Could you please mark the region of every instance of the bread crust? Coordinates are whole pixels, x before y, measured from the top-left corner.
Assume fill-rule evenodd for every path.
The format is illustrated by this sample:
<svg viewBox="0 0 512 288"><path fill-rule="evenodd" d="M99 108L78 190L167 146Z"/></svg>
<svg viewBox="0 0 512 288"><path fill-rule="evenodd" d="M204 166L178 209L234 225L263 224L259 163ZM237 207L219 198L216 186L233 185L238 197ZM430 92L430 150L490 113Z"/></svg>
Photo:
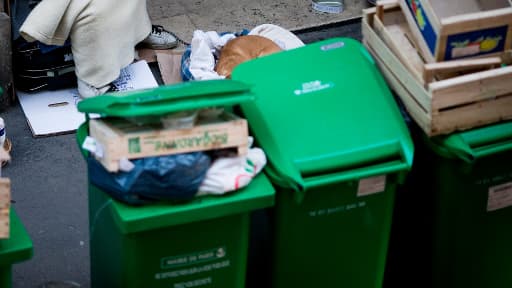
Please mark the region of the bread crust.
<svg viewBox="0 0 512 288"><path fill-rule="evenodd" d="M221 50L220 56L215 68L215 70L218 74L226 77L227 78L231 78L231 74L234 68L241 63L256 58L266 55L278 52L282 50L276 43L266 37L255 35L244 35L246 36L241 36L229 41Z"/></svg>

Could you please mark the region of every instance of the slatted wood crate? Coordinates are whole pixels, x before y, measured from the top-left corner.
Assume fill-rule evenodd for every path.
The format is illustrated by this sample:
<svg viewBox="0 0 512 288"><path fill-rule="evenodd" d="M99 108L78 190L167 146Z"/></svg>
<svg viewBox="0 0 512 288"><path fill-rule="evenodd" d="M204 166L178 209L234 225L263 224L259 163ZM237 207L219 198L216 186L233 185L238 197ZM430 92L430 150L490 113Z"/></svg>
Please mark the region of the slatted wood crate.
<svg viewBox="0 0 512 288"><path fill-rule="evenodd" d="M379 1L377 7L364 10L364 15L362 23L363 42L374 57L381 71L391 87L398 95L411 115L427 135L431 136L450 133L455 131L468 129L512 118L512 66L500 66L512 63L510 53L504 53L499 57L450 61L426 64L420 55L416 43L402 11L397 1Z"/></svg>
<svg viewBox="0 0 512 288"><path fill-rule="evenodd" d="M146 125L140 126L124 119L118 118L94 119L90 121L90 136L95 139L100 152L97 158L108 171L115 172L119 170L119 160L168 155L198 151L203 151L228 148L236 148L239 155L245 155L248 150L248 130L247 121L233 114L224 112L218 119L211 120L199 120L193 128L185 129L164 129L159 126Z"/></svg>
<svg viewBox="0 0 512 288"><path fill-rule="evenodd" d="M10 215L10 201L11 199L10 194L11 186L9 178L0 178L0 239L9 238L10 232L10 223L9 219Z"/></svg>
<svg viewBox="0 0 512 288"><path fill-rule="evenodd" d="M10 234L10 212L11 190L11 183L9 178L0 177L0 239L9 238ZM10 156L8 152L4 149L0 147L0 162L3 164L10 160Z"/></svg>
<svg viewBox="0 0 512 288"><path fill-rule="evenodd" d="M507 0L400 0L401 6L415 38L418 42L420 51L427 62L446 61L471 56L485 55L502 52L512 48L512 2Z"/></svg>

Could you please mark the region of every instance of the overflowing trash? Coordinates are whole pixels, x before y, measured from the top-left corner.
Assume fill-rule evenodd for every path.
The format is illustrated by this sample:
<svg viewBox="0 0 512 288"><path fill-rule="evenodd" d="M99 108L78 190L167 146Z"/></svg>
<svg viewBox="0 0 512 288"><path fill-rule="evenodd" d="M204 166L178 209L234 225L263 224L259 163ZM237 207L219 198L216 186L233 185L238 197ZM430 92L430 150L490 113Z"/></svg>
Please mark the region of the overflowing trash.
<svg viewBox="0 0 512 288"><path fill-rule="evenodd" d="M109 94L80 101L77 108L82 112L95 114L101 117L88 118L87 125L79 129L79 142L88 162L88 171L90 182L118 201L133 205L140 205L162 201L182 202L209 195L217 196L230 193L246 187L258 173L262 171L266 163L266 157L264 151L252 145L252 138L248 134L248 125L246 120L235 114L229 109L229 105L252 100L249 86L241 82L232 80L209 80L153 88L142 91L118 92L123 94Z"/></svg>
<svg viewBox="0 0 512 288"><path fill-rule="evenodd" d="M278 49L272 49L272 44L266 43L265 39L271 40L278 47L282 50L289 50L304 46L304 44L299 38L289 31L279 26L271 24L262 24L249 31L245 30L238 33L221 33L214 31L209 31L205 32L201 30L194 31L193 39L183 54L181 72L184 81L195 80L224 79L226 76L218 73L216 67L222 56L222 49L228 42L239 37L250 36L258 36L262 38L255 37L249 42L254 45L239 45L238 52L233 55L239 58L241 53L248 56L243 58L245 61L265 55L270 53L261 53L267 51L274 52Z"/></svg>

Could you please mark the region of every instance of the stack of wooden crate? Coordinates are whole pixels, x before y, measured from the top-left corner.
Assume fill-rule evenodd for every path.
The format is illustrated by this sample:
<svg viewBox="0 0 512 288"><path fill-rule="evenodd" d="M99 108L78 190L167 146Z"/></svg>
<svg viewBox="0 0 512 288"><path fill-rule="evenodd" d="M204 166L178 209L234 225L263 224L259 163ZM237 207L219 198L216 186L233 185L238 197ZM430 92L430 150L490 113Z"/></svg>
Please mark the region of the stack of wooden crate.
<svg viewBox="0 0 512 288"><path fill-rule="evenodd" d="M9 238L10 234L10 206L11 198L10 187L11 189L10 179L5 177L0 177L0 239ZM0 148L0 166L10 160L10 154L1 147Z"/></svg>
<svg viewBox="0 0 512 288"><path fill-rule="evenodd" d="M374 58L390 86L401 99L409 113L424 131L430 136L450 133L455 131L468 129L512 118L512 3L508 0L487 2L478 0L461 1L411 0L386 0L377 2L377 7L364 10L362 25L363 41Z"/></svg>

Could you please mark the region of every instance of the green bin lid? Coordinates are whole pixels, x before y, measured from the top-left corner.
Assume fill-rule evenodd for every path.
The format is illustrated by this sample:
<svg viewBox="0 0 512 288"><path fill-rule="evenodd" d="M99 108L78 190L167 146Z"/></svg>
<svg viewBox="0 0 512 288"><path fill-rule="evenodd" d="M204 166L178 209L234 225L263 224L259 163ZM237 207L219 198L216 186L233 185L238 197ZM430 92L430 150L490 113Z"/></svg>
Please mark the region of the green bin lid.
<svg viewBox="0 0 512 288"><path fill-rule="evenodd" d="M469 130L455 133L449 135L433 137L432 139L425 138L429 145L437 153L442 156L450 158L457 158L467 162L471 162L479 158L503 152L512 150L512 121L508 121L494 124Z"/></svg>
<svg viewBox="0 0 512 288"><path fill-rule="evenodd" d="M0 239L0 266L7 266L12 264L30 259L32 257L33 249L33 245L31 240L28 234L13 208L11 208L10 213L10 237L6 239Z"/></svg>
<svg viewBox="0 0 512 288"><path fill-rule="evenodd" d="M178 204L173 205L166 203L136 207L130 206L114 200L109 200L113 202L113 210L115 219L122 232L126 234L139 232L178 225L218 218L225 216L246 213L255 210L272 206L274 203L274 189L265 175L261 174L254 178L248 186L232 193L220 196L211 196L199 197L188 203Z"/></svg>
<svg viewBox="0 0 512 288"><path fill-rule="evenodd" d="M146 116L158 116L173 112L203 108L208 107L233 105L241 103L252 99L249 86L240 82L229 80L209 80L207 81L194 81L158 87L150 89L133 91L109 93L96 97L85 99L78 103L78 110L85 113L95 113L107 116L127 117Z"/></svg>
<svg viewBox="0 0 512 288"><path fill-rule="evenodd" d="M241 104L242 110L249 123L251 131L257 142L265 151L269 159L266 171L277 184L299 191L311 187L410 169L413 156L413 145L407 128L390 91L369 54L359 42L348 38L334 38L292 50L280 52L243 63L236 68L232 75L232 79L251 84L256 100Z"/></svg>

